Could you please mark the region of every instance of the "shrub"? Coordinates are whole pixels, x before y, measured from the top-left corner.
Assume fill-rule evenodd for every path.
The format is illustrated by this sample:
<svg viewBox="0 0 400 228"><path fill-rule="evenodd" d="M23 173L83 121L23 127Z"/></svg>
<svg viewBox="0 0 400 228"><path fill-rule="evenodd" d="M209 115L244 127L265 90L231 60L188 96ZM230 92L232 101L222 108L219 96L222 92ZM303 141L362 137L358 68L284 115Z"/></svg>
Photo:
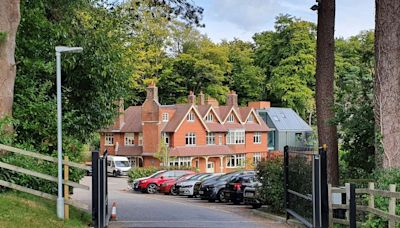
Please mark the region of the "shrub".
<svg viewBox="0 0 400 228"><path fill-rule="evenodd" d="M391 168L393 169L378 170L374 172L375 188L382 190L389 190L389 184L397 184L397 191L399 191L400 183L400 168ZM363 227L388 227L387 220L377 216L368 217L367 221L363 225ZM375 197L375 207L383 211L388 211L388 207L389 199L386 197ZM400 205L396 203L396 214L400 213Z"/></svg>
<svg viewBox="0 0 400 228"><path fill-rule="evenodd" d="M191 170L195 171L195 168L193 167L183 166L179 167L175 166L170 166L168 167L134 167L129 171L128 176L128 183L132 183L134 181L133 180L144 177L147 177L156 172L162 170Z"/></svg>
<svg viewBox="0 0 400 228"><path fill-rule="evenodd" d="M284 178L283 161L282 157L276 157L269 160L265 161L259 163L257 167L257 172L258 178L262 183L261 193L261 197L262 201L266 203L270 208L272 212L276 212L281 213L284 211Z"/></svg>

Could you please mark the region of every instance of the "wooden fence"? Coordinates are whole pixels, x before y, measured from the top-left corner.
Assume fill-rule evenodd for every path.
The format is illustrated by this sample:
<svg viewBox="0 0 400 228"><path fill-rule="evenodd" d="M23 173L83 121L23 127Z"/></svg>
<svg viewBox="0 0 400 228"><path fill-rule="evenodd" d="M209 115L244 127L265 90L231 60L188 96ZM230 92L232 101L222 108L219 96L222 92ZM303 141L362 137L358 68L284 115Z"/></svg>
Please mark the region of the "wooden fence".
<svg viewBox="0 0 400 228"><path fill-rule="evenodd" d="M378 216L388 221L388 227L392 228L396 227L396 224L400 224L400 216L396 215L396 200L400 198L400 192L396 192L396 185L394 184L389 185L389 190L383 190L375 189L375 183L370 182L367 188L361 188L355 189L354 194L364 195L368 197L368 205L360 205L355 203L355 199L354 201L355 210L369 213L369 216ZM338 224L351 225L351 215L350 217L351 209L352 197L351 190L351 186L348 182L344 188L340 188L332 187L329 183L328 188L329 210L329 220L330 222L329 227L333 227L333 224ZM375 207L375 197L382 197L389 198L388 210L384 211ZM346 194L346 204L334 204L332 201L332 195L335 193ZM333 217L333 209L342 209L346 210L346 219L339 219ZM361 222L357 222L357 227L361 227ZM355 219L355 213L354 215L354 221Z"/></svg>
<svg viewBox="0 0 400 228"><path fill-rule="evenodd" d="M64 180L63 178L64 190L65 215L65 219L68 219L69 215L69 210L68 205L72 205L72 206L86 210L89 210L89 205L70 199L69 196L68 186L87 190L91 189L89 187L78 183L74 182L68 180L69 174L69 167L80 168L78 169L89 170L89 168L84 165L69 161L67 156L63 159L64 169ZM0 167L6 169L25 174L33 176L50 181L54 182L58 182L58 179L56 177L12 165L6 163L0 162ZM20 149L5 145L0 144L0 151L5 151L12 152L39 159L55 163L58 164L58 159L53 157ZM0 186L11 188L16 190L28 193L41 197L52 200L56 200L57 196L53 195L29 188L8 182L4 180L0 180Z"/></svg>

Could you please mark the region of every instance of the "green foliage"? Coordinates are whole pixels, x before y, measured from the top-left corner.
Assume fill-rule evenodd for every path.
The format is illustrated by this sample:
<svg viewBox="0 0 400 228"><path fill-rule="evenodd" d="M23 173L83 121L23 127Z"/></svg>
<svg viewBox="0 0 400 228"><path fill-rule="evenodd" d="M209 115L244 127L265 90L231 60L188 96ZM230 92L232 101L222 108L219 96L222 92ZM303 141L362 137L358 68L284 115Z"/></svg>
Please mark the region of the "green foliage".
<svg viewBox="0 0 400 228"><path fill-rule="evenodd" d="M177 167L179 166L173 166L159 167L155 167L151 166L149 167L134 167L129 171L128 176L128 183L132 183L134 181L133 180L144 177L147 177L153 174L158 171L163 170L191 170L195 171L195 168L193 167L183 166Z"/></svg>
<svg viewBox="0 0 400 228"><path fill-rule="evenodd" d="M336 85L335 96L336 100L335 107L336 117L333 122L338 125L339 133L342 142L340 147L343 151L340 158L345 162L343 171L347 172L346 178L360 178L364 175L371 174L375 167L375 125L373 109L373 88L374 66L374 33L368 30L346 40L340 39L336 41Z"/></svg>
<svg viewBox="0 0 400 228"><path fill-rule="evenodd" d="M375 189L379 189L389 191L389 184L396 184L398 187L400 184L400 169L396 168L391 168L393 169L378 170L374 173L375 185ZM369 227L367 228L378 227L387 227L387 220L377 216L370 216L364 224L363 222L363 227ZM382 210L387 212L388 210L389 201L387 197L379 197L375 196L375 208ZM396 203L396 214L400 213L400 205Z"/></svg>
<svg viewBox="0 0 400 228"><path fill-rule="evenodd" d="M7 33L5 32L0 32L0 43L6 40L7 37Z"/></svg>
<svg viewBox="0 0 400 228"><path fill-rule="evenodd" d="M315 76L315 56L316 28L315 24L292 17L288 15L281 15L276 18L275 25L275 31L269 31L258 33L253 36L256 45L255 54L256 64L262 68L265 72L266 86L266 92L263 96L270 99L279 106L283 106L293 108L304 118L315 113L314 100Z"/></svg>
<svg viewBox="0 0 400 228"><path fill-rule="evenodd" d="M259 163L257 167L257 172L258 178L262 184L261 193L262 201L266 203L274 213L275 212L281 213L284 212L284 182L283 159L280 157L276 157Z"/></svg>

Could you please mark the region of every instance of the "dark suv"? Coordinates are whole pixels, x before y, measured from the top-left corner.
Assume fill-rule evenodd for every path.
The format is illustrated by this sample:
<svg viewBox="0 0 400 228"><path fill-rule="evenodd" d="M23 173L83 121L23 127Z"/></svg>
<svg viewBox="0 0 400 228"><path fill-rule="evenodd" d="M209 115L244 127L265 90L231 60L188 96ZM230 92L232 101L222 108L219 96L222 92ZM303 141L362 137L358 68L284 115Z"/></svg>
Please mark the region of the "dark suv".
<svg viewBox="0 0 400 228"><path fill-rule="evenodd" d="M253 171L238 171L229 173L223 175L216 179L207 180L201 184L199 192L201 199L208 199L209 202L214 202L216 199L220 202L226 202L223 192L225 188L227 183L233 178L239 175L248 174L255 174L255 172Z"/></svg>
<svg viewBox="0 0 400 228"><path fill-rule="evenodd" d="M243 192L246 187L251 187L257 185L257 183L259 183L256 179L255 174L244 174L242 175L238 175L230 179L227 183L223 192L224 192L224 197L226 201L230 201L234 203L235 204L240 204L243 200Z"/></svg>

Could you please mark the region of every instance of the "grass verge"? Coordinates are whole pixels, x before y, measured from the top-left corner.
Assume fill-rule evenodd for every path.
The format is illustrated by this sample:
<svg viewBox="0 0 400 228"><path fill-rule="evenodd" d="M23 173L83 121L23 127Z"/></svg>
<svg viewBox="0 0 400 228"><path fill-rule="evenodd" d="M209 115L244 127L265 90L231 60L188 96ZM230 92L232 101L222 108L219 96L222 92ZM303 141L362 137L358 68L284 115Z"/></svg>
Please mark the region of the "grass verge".
<svg viewBox="0 0 400 228"><path fill-rule="evenodd" d="M14 191L8 191L0 194L0 227L27 227L31 228L56 227L88 227L91 221L91 215L88 213L77 209L70 206L70 219L67 221L58 220L56 213L56 203L52 201L28 194Z"/></svg>

